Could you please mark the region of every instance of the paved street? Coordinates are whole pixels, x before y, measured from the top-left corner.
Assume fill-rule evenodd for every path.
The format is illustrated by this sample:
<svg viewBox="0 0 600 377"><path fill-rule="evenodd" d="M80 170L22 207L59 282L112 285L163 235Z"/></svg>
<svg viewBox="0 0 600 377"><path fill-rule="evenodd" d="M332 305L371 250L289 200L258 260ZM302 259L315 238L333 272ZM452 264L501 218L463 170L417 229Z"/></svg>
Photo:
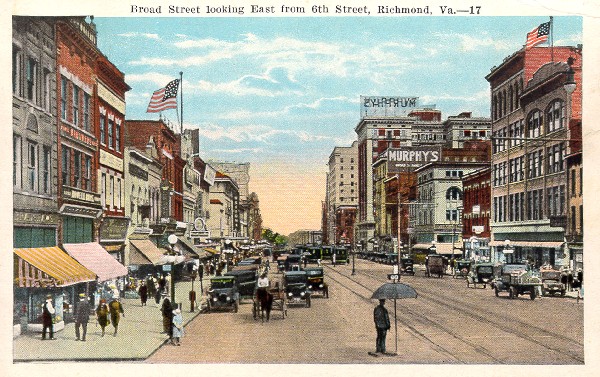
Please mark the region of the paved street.
<svg viewBox="0 0 600 377"><path fill-rule="evenodd" d="M252 305L247 302L241 305L238 313L212 313L200 315L187 325L182 347L164 346L146 360L151 363L360 363L385 363L436 364L440 363L497 364L580 364L584 363L583 348L583 303L570 298L546 297L532 301L526 296L510 301L505 294L497 298L491 289L468 289L464 281L447 276L441 279L424 277L423 271L417 271L416 276L402 276L402 282L413 286L419 294L417 299L400 300L397 304L398 332L398 356L392 357L384 356L374 357L367 354L375 348L375 331L372 319L372 311L376 303L370 299L371 292L385 282L386 274L391 272L391 267L356 259L356 276L351 276L351 266L326 267L326 278L330 286L330 299L314 298L312 308L290 307L286 318L275 312L271 321L263 323L252 318ZM387 351L395 351L394 324L387 338ZM392 319L394 315L394 302L389 300L386 304Z"/></svg>

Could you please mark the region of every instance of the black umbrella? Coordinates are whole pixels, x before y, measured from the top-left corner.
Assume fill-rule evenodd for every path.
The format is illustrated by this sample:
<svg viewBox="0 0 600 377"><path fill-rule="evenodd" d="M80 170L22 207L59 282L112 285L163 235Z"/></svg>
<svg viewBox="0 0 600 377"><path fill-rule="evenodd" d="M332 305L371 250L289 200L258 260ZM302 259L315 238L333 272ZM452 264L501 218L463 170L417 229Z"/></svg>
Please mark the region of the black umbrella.
<svg viewBox="0 0 600 377"><path fill-rule="evenodd" d="M394 299L394 311L395 333L395 354L397 354L398 347L397 334L397 326L396 303L396 299L411 298L417 298L417 293L414 288L406 284L394 282L395 283L386 283L381 286L372 294L371 299Z"/></svg>

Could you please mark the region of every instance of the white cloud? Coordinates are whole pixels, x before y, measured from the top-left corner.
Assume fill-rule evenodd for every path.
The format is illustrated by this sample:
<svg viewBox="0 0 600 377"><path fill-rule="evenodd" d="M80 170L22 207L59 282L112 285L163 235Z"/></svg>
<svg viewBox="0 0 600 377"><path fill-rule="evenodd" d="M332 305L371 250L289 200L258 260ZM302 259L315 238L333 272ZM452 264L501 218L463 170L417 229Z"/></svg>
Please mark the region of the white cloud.
<svg viewBox="0 0 600 377"><path fill-rule="evenodd" d="M125 77L125 81L129 84L140 82L150 82L156 85L156 89L159 89L163 87L171 81L177 77L171 75L167 75L154 72L148 72L150 73L138 74L127 74Z"/></svg>
<svg viewBox="0 0 600 377"><path fill-rule="evenodd" d="M152 33L129 32L128 32L126 33L116 34L119 36L128 38L139 37L144 37L150 39L157 40L161 40L158 34Z"/></svg>

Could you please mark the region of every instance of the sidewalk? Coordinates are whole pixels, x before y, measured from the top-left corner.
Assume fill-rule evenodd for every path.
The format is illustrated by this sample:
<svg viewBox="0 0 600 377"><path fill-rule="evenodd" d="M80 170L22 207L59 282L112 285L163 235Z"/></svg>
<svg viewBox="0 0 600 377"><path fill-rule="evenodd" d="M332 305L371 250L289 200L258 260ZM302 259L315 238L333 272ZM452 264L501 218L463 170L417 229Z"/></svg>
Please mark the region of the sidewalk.
<svg viewBox="0 0 600 377"><path fill-rule="evenodd" d="M119 331L117 337L113 336L114 328L110 324L106 329L105 337L101 337L101 328L97 325L95 316L91 316L88 324L86 342L76 341L74 323L67 323L64 329L54 334L56 340L41 340L41 333L24 333L13 340L13 362L62 361L139 361L147 358L161 346L168 341L168 335L163 333L162 322L162 314L152 298L148 299L147 306L142 307L139 299L122 299L125 315L119 323ZM191 314L188 296L191 286L191 281L176 283L175 295L176 302L182 304L182 314L185 326L201 312L196 308ZM200 283L197 279L194 283L194 289L199 300L201 298ZM207 287L208 278L204 277L202 286Z"/></svg>

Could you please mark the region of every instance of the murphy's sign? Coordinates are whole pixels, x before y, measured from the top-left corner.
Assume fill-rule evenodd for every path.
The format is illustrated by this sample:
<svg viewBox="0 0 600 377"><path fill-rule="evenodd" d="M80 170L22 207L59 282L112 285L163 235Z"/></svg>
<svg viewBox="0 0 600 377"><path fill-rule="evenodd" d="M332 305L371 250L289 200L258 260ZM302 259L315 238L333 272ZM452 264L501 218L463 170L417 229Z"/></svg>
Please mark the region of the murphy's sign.
<svg viewBox="0 0 600 377"><path fill-rule="evenodd" d="M406 115L407 110L411 110L416 108L418 104L418 97L372 96L361 96L360 99L361 113L361 117L372 116L395 116Z"/></svg>
<svg viewBox="0 0 600 377"><path fill-rule="evenodd" d="M393 149L388 149L385 155L388 161L388 173L398 172L406 168L415 168L433 162L441 161L441 150L439 147L431 146L407 147Z"/></svg>

